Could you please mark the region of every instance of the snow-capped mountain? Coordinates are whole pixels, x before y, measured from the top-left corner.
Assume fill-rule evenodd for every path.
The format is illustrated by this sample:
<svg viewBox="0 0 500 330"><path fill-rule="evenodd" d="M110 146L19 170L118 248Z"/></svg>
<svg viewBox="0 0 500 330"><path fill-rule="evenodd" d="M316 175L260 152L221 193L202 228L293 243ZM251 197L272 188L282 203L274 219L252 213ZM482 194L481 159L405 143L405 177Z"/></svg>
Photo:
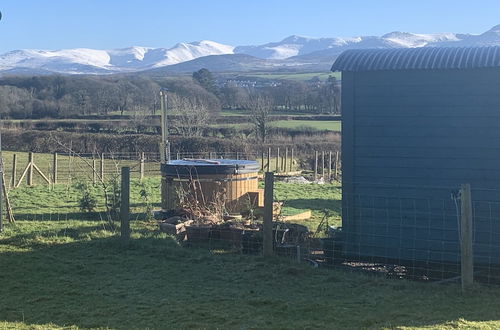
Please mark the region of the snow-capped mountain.
<svg viewBox="0 0 500 330"><path fill-rule="evenodd" d="M380 37L370 36L366 36L347 38L312 38L300 36L293 36L286 38L279 42L270 43L258 46L239 46L234 49L234 53L242 53L262 58L271 59L283 59L295 56L307 55L315 52L324 51L331 55L339 54L346 49L357 48L382 48L405 47L422 47L431 43L453 41L459 40L455 34L416 34L401 32L392 32Z"/></svg>
<svg viewBox="0 0 500 330"><path fill-rule="evenodd" d="M393 32L380 36L371 36L320 38L315 38L293 35L280 41L259 45L239 46L235 47L211 41L203 41L187 43L180 43L171 48L132 47L112 50L99 50L80 48L54 51L40 50L16 50L0 55L0 73L33 73L98 74L145 71L149 72L158 68L165 68L164 72L179 72L183 70L192 71L201 66L219 71L240 69L246 71L258 69L263 70L291 69L296 70L326 70L339 54L347 49L360 48L400 48L448 46L483 46L500 45L500 24L479 35L446 33L436 34L420 34L404 32Z"/></svg>
<svg viewBox="0 0 500 330"><path fill-rule="evenodd" d="M111 50L97 50L84 48L52 51L38 50L17 50L0 55L0 71L12 71L21 70L25 71L28 69L71 74L76 73L106 73L139 71L189 61L201 57L211 55L232 54L234 47L217 43L212 41L202 41L190 43L180 43L169 49L161 48L133 47Z"/></svg>

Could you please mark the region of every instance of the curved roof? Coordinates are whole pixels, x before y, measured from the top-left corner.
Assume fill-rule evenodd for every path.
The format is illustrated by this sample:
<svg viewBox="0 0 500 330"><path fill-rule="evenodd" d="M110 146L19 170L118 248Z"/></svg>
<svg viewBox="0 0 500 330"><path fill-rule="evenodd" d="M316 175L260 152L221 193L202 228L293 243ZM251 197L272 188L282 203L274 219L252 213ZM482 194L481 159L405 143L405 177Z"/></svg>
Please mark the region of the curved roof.
<svg viewBox="0 0 500 330"><path fill-rule="evenodd" d="M386 49L374 49L348 50L342 53L336 60L331 69L333 71L369 71L392 70L460 69L466 69L496 67L500 67L500 47L496 46L489 47L434 47Z"/></svg>

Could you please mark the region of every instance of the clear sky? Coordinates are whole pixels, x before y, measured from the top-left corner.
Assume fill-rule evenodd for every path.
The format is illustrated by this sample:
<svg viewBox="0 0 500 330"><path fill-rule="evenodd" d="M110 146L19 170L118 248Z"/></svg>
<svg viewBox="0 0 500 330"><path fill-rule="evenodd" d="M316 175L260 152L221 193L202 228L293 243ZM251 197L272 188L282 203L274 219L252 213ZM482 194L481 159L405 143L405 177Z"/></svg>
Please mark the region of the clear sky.
<svg viewBox="0 0 500 330"><path fill-rule="evenodd" d="M170 47L179 42L187 42L206 39L232 45L258 44L280 40L292 34L321 37L369 35L380 35L393 31L424 33L440 32L481 33L500 23L500 0L340 0L173 0L0 0L0 11L4 14L0 24L0 53L16 49L32 48L37 49L55 49L83 47L101 49L108 49L132 46Z"/></svg>

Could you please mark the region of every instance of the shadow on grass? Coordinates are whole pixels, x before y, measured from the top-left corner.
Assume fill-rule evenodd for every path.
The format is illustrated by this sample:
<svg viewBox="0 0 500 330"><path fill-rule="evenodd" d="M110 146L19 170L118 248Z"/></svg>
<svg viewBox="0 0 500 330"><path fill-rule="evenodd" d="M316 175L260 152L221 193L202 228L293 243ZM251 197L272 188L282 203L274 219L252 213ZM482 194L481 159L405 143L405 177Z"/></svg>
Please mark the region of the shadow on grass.
<svg viewBox="0 0 500 330"><path fill-rule="evenodd" d="M160 233L143 231L132 235L136 237L126 244L116 236L88 239L80 239L99 227L93 225L63 232L58 228L53 231L68 237L68 242L63 244L48 241L43 244L32 244L30 249L15 250L14 240L23 240L29 245L31 236L16 236L0 243L0 321L42 325L51 323L58 326L129 328L353 328L440 325L454 320L485 321L498 320L499 288L481 288L472 296L462 296L455 285L441 286L383 279L332 270L314 269L282 259L254 257L239 255L214 255L205 250L183 248L174 240Z"/></svg>
<svg viewBox="0 0 500 330"><path fill-rule="evenodd" d="M337 200L333 200L317 198L312 199L290 199L285 201L285 206L292 207L298 209L306 209L318 211L328 210L340 214L341 210L341 201Z"/></svg>

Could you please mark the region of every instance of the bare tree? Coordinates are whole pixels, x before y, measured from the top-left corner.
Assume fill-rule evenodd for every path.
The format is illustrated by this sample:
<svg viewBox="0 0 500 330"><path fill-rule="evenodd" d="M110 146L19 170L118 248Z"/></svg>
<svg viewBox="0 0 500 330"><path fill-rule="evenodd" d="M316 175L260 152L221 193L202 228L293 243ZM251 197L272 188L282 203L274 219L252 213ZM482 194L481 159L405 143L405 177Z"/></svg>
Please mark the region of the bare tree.
<svg viewBox="0 0 500 330"><path fill-rule="evenodd" d="M270 117L273 107L273 103L272 99L268 96L259 94L254 94L249 97L248 106L251 112L251 119L254 125L255 132L258 139L263 143L265 143L268 134Z"/></svg>
<svg viewBox="0 0 500 330"><path fill-rule="evenodd" d="M207 106L202 100L195 98L180 98L178 101L178 116L179 120L175 125L180 134L187 137L201 136L203 132L203 128L206 127L210 119L210 113Z"/></svg>

